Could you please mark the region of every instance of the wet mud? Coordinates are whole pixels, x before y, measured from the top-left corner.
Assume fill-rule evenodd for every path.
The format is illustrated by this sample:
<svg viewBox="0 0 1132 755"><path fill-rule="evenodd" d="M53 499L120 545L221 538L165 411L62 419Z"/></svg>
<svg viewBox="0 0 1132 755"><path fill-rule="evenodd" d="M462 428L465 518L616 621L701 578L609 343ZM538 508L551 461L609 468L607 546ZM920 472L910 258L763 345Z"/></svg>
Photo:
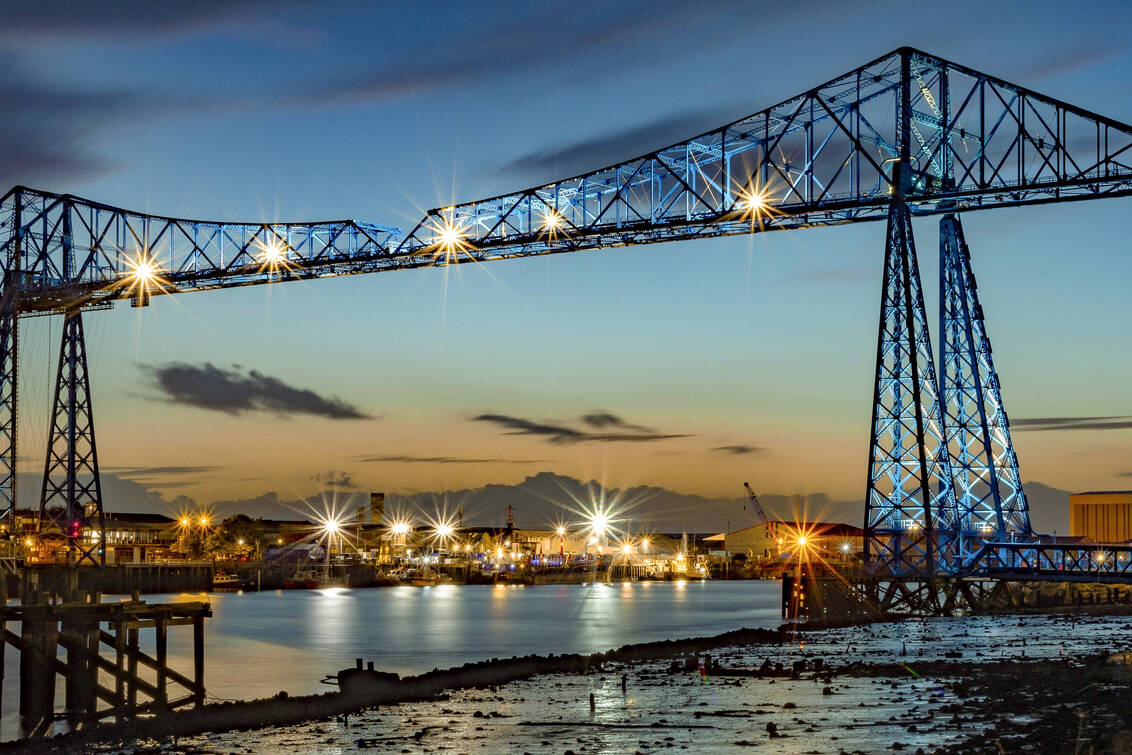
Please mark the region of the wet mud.
<svg viewBox="0 0 1132 755"><path fill-rule="evenodd" d="M1132 654L1132 621L1127 617L1048 615L910 620L808 632L745 630L715 637L636 645L593 656L544 656L483 662L402 680L413 693L375 705L348 701L340 695L245 704L244 714L274 708L279 716L294 702L312 711L300 721L262 720L240 724L241 730L169 730L169 721L180 719L200 728L224 706L212 706L114 731L113 727L49 743L51 751L220 753L243 752L495 752L582 753L670 751L807 753L870 752L978 753L989 752L1132 752ZM309 708L312 703L344 706L319 712Z"/></svg>

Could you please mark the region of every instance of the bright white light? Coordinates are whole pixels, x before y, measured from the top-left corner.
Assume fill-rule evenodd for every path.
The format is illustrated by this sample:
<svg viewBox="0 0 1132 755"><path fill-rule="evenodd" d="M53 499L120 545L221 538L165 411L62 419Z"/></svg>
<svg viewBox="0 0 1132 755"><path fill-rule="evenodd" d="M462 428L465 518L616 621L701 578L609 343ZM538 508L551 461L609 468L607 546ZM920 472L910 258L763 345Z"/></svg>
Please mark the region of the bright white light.
<svg viewBox="0 0 1132 755"><path fill-rule="evenodd" d="M626 545L623 545L622 550L624 554L631 554L632 550L632 546L628 544L624 544Z"/></svg>
<svg viewBox="0 0 1132 755"><path fill-rule="evenodd" d="M394 534L401 535L408 534L410 527L407 523L401 522L396 522L391 527L391 532Z"/></svg>
<svg viewBox="0 0 1132 755"><path fill-rule="evenodd" d="M456 225L450 220L442 220L440 225L435 228L434 244L441 253L452 254L470 246L464 239L463 229Z"/></svg>
<svg viewBox="0 0 1132 755"><path fill-rule="evenodd" d="M447 524L442 523L436 526L436 533L438 537L443 538L451 536L454 530L452 526Z"/></svg>
<svg viewBox="0 0 1132 755"><path fill-rule="evenodd" d="M747 212L752 213L757 213L765 207L765 198L756 192L752 191L744 194L739 203L740 207Z"/></svg>
<svg viewBox="0 0 1132 755"><path fill-rule="evenodd" d="M323 523L322 528L325 533L331 535L337 534L341 528L341 523L338 521L333 519L329 519Z"/></svg>
<svg viewBox="0 0 1132 755"><path fill-rule="evenodd" d="M564 219L561 214L554 210L547 210L543 217L543 228L550 231L556 231L563 225Z"/></svg>
<svg viewBox="0 0 1132 755"><path fill-rule="evenodd" d="M643 538L641 542L641 546L643 550L647 550L650 544L650 540L646 537L647 538Z"/></svg>
<svg viewBox="0 0 1132 755"><path fill-rule="evenodd" d="M131 276L136 280L142 283L147 283L153 280L156 276L157 272L157 268L150 260L142 258L138 260L130 272Z"/></svg>
<svg viewBox="0 0 1132 755"><path fill-rule="evenodd" d="M563 537L565 534L565 527L560 526L556 528L556 533L559 537Z"/></svg>
<svg viewBox="0 0 1132 755"><path fill-rule="evenodd" d="M286 257L286 253L281 245L277 243L271 243L263 247L262 262L268 265L273 266L282 262Z"/></svg>
<svg viewBox="0 0 1132 755"><path fill-rule="evenodd" d="M842 543L841 548L842 552L847 554L849 553L851 549L851 545L848 543Z"/></svg>
<svg viewBox="0 0 1132 755"><path fill-rule="evenodd" d="M239 538L241 539L238 539L237 543L239 546L243 546L245 543L244 539L243 538Z"/></svg>
<svg viewBox="0 0 1132 755"><path fill-rule="evenodd" d="M801 546L805 546L807 542L807 538L804 536L799 536L797 540L798 545Z"/></svg>
<svg viewBox="0 0 1132 755"><path fill-rule="evenodd" d="M601 536L607 530L609 523L608 517L603 513L594 513L591 518L590 527L596 536Z"/></svg>

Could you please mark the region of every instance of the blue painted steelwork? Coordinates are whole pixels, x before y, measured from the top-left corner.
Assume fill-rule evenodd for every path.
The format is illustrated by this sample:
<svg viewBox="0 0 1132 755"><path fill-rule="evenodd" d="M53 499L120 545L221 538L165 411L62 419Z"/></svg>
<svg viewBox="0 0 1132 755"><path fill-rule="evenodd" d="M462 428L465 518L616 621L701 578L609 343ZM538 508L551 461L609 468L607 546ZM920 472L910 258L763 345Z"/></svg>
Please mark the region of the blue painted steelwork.
<svg viewBox="0 0 1132 755"><path fill-rule="evenodd" d="M901 573L952 569L975 546L958 543L956 537L993 519L994 535L1029 532L1020 485L1004 490L1000 479L1016 466L1008 435L1001 442L995 513L973 479L978 443L995 445L996 410L975 433L967 373L977 364L983 402L1000 401L984 333L964 315L961 338L949 341L945 367L968 342L968 365L955 365L951 437L943 430L910 228L911 216L1132 194L1132 127L912 48L902 48L783 102L688 140L591 172L501 196L429 211L407 234L389 226L345 220L309 223L232 223L147 215L71 196L17 187L0 199L0 257L5 273L0 306L0 514L15 503L17 317L101 308L123 298L144 306L153 295L576 251L626 245L888 219L885 286L870 457L867 526L874 528L871 549L883 567ZM961 454L959 508L950 494L949 442ZM925 533L912 535L908 521Z"/></svg>
<svg viewBox="0 0 1132 755"><path fill-rule="evenodd" d="M81 310L76 309L65 315L53 408L37 525L38 534L57 533L67 546L66 559L72 565L88 564L99 566L105 565L103 510L89 377Z"/></svg>
<svg viewBox="0 0 1132 755"><path fill-rule="evenodd" d="M897 188L913 214L930 214L1132 194L1132 127L911 48L902 48L784 102L691 139L584 174L492 198L429 211L406 235L391 227L346 220L314 223L230 223L146 215L67 195L17 188L0 200L0 258L11 258L16 244L23 244L18 281L10 264L5 285L19 284L21 311L62 311L77 298L94 303L133 296L125 283L139 255L152 260L166 282L149 295L328 276L492 260L638 244L884 219ZM63 215L71 215L73 261L68 266L63 259ZM896 162L902 163L900 187L894 178Z"/></svg>
<svg viewBox="0 0 1132 755"><path fill-rule="evenodd" d="M865 513L865 559L875 571L900 574L915 573L931 574L950 571L953 563L955 504L947 445L944 441L932 353L908 206L898 200L892 202L888 225L878 342Z"/></svg>
<svg viewBox="0 0 1132 755"><path fill-rule="evenodd" d="M959 533L959 559L965 565L985 543L1030 539L1032 535L1027 504L1010 435L1009 424L971 265L970 255L958 217L948 214L940 222L940 361L944 427L953 473Z"/></svg>
<svg viewBox="0 0 1132 755"><path fill-rule="evenodd" d="M971 567L966 570L966 576L1024 580L1045 579L1060 581L1120 582L1127 583L1132 579L1132 545L1090 544L1061 544L1039 540L1031 543L988 543L970 559Z"/></svg>

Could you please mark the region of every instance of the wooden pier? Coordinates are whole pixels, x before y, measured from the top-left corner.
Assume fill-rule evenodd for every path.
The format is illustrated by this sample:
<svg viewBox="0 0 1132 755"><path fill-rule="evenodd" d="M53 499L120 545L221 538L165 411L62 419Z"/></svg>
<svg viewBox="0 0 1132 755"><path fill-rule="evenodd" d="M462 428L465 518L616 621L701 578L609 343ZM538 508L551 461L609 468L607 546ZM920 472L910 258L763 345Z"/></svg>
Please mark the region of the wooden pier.
<svg viewBox="0 0 1132 755"><path fill-rule="evenodd" d="M69 730L109 720L126 721L134 717L204 703L204 619L212 614L208 602L149 604L136 599L112 603L100 602L101 594L82 591L41 593L25 581L24 605L8 606L3 593L4 605L0 610L0 634L4 645L12 645L19 653L21 737L42 737L54 733L56 721L65 721ZM168 661L168 630L180 626L193 628L193 669L188 675L171 668ZM154 655L141 650L143 637L152 630ZM64 684L64 707L56 710L56 684ZM3 655L0 651L0 680L4 677ZM18 634L9 626L18 622Z"/></svg>

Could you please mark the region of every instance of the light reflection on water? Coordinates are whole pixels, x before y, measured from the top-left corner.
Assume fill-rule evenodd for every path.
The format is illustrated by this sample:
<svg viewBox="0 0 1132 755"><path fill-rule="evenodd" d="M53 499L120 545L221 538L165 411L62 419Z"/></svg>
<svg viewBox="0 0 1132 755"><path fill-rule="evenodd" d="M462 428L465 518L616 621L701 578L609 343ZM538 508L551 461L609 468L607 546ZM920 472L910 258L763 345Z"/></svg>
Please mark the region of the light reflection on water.
<svg viewBox="0 0 1132 755"><path fill-rule="evenodd" d="M743 627L773 627L779 625L779 583L769 581L695 582L523 586L519 585L402 587L356 589L339 588L242 593L186 594L144 596L149 603L209 600L214 616L205 622L205 682L210 696L223 699L245 699L271 696L284 689L290 694L310 694L333 689L319 684L320 678L354 664L355 657L374 661L377 668L407 675L472 661L533 653L599 652L630 643L714 634ZM7 648L0 739L14 737L19 684L18 661L13 648ZM192 668L192 633L189 627L172 627L169 632L169 658L174 668L188 674ZM153 632L141 632L143 650L153 654Z"/></svg>
<svg viewBox="0 0 1132 755"><path fill-rule="evenodd" d="M220 593L209 596L215 616L206 622L206 685L210 693L222 698L262 697L284 689L294 695L328 690L318 679L354 663L356 657L374 661L377 668L407 675L472 661L532 653L597 652L631 643L718 633L742 627L772 627L780 624L778 582L737 582L647 583L524 586L520 585L403 587L353 590L337 589L236 594ZM191 668L191 636L175 638L170 634L170 654L178 653ZM196 595L151 596L150 601L201 599Z"/></svg>

